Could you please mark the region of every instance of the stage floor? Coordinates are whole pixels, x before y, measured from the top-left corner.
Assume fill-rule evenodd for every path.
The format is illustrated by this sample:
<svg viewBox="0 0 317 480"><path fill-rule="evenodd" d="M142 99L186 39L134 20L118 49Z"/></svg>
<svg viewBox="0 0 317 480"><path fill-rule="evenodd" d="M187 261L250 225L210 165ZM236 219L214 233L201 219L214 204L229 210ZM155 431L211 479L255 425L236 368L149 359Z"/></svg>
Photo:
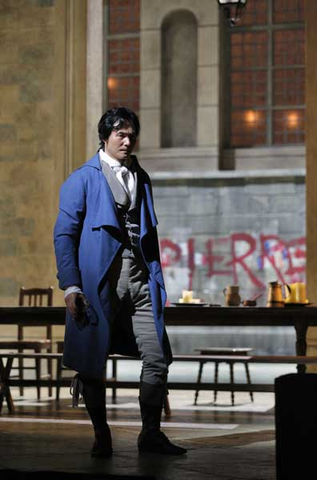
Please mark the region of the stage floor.
<svg viewBox="0 0 317 480"><path fill-rule="evenodd" d="M152 476L159 480L241 480L275 480L274 393L255 393L253 404L247 392L237 392L235 406L231 406L229 392L219 392L217 402L213 404L213 392L200 392L198 406L193 405L194 392L172 391L169 396L172 413L170 417L162 416L162 428L172 441L188 449L187 455L178 457L138 453L136 441L141 424L136 390L118 390L117 404L112 404L110 392L108 397L108 420L112 431L114 447L114 456L110 459L104 460L91 458L90 451L93 438L92 428L84 407L71 408L71 399L67 389L62 389L61 399L58 403L53 399L48 399L43 388L43 397L39 403L36 399L35 389L27 388L25 397L21 398L13 388L16 410L15 415L9 415L5 405L0 416L0 469L9 469L27 471L48 471L108 475L128 476Z"/></svg>

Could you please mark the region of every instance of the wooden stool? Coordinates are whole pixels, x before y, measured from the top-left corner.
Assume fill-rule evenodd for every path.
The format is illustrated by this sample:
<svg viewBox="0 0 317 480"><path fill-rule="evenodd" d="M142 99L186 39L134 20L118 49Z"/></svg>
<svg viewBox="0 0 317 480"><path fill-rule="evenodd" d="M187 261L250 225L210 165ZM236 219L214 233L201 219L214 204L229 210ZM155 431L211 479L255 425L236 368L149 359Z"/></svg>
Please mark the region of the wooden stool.
<svg viewBox="0 0 317 480"><path fill-rule="evenodd" d="M206 348L194 349L202 355L229 356L245 356L249 354L253 349L248 347L244 348L226 348L228 347L220 348L208 347ZM224 362L228 363L230 367L230 384L234 386L234 369L233 371L234 364L237 360L230 362L226 360L215 359L215 374L214 381L215 385L214 396L214 402L216 401L217 397L218 371L219 367L219 363ZM199 386L201 382L202 373L204 364L208 362L201 361L198 374L197 381L197 389L195 395L195 399L194 403L196 406L199 393ZM247 385L251 385L251 380L248 363L247 362L243 362L245 366L247 382ZM232 405L234 405L234 392L232 389L231 394ZM253 401L253 393L250 389L249 394L250 392L251 401Z"/></svg>

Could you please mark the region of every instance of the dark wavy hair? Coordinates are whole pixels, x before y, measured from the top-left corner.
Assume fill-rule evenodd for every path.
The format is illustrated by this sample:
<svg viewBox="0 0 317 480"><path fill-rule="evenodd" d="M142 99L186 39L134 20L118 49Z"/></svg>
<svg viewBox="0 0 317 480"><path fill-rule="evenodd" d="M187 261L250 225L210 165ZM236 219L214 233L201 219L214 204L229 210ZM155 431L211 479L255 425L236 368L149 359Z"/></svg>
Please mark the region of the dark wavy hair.
<svg viewBox="0 0 317 480"><path fill-rule="evenodd" d="M127 125L132 127L137 138L139 134L140 128L139 120L136 114L131 110L125 107L117 107L108 110L103 114L98 124L98 131L100 146L104 150L104 141L108 139L110 135L113 130L118 130L122 128Z"/></svg>

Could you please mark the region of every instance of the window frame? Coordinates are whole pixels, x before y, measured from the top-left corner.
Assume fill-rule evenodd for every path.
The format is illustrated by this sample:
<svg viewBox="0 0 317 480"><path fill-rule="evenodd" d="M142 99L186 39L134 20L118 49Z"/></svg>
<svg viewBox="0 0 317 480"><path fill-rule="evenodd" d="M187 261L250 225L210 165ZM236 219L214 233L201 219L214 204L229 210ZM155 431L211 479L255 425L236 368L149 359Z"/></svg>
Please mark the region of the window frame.
<svg viewBox="0 0 317 480"><path fill-rule="evenodd" d="M279 66L274 66L274 34L276 31L289 30L301 30L305 31L305 22L273 23L273 0L267 0L267 22L262 25L251 25L230 27L227 23L226 27L228 43L229 61L228 69L229 75L229 79L227 83L230 92L229 97L229 113L228 123L229 125L228 142L231 148L249 148L245 145L236 145L232 143L231 121L231 116L232 112L242 112L248 109L246 108L233 107L232 102L231 81L232 73L249 72L264 70L266 71L266 80L267 84L266 91L266 103L262 106L250 106L248 110L261 111L266 112L266 139L265 143L257 144L252 145L250 148L270 147L274 147L292 145L303 145L306 141L293 143L274 143L273 138L274 121L273 117L275 111L302 110L305 112L306 104L296 104L274 105L273 101L274 97L274 71L279 70L288 70L305 69L305 64L299 64ZM238 32L241 33L267 32L267 52L266 67L232 68L231 53L231 36Z"/></svg>

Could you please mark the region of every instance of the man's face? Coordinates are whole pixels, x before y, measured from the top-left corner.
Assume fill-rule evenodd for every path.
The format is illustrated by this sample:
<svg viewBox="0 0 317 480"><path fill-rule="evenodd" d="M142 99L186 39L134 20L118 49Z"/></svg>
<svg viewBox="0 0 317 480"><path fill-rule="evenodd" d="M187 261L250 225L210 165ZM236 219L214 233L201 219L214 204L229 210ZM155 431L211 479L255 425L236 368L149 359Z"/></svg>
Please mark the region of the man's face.
<svg viewBox="0 0 317 480"><path fill-rule="evenodd" d="M109 137L105 142L105 150L108 155L122 163L129 157L132 152L135 145L136 139L135 133L132 127L127 125L118 130L112 130L112 131Z"/></svg>

